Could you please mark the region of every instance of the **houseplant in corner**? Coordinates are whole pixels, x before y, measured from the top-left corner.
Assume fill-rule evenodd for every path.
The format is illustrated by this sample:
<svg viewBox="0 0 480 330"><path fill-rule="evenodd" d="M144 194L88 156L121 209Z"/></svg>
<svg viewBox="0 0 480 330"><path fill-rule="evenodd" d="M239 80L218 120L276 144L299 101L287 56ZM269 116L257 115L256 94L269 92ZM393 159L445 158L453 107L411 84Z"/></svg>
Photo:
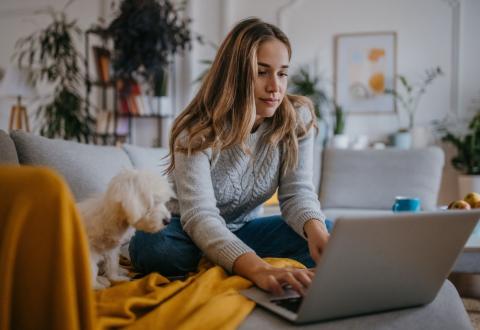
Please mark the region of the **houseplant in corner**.
<svg viewBox="0 0 480 330"><path fill-rule="evenodd" d="M174 6L170 0L123 0L116 18L110 24L107 30L112 37L114 42L112 63L116 77L128 82L141 77L149 84L155 96L165 96L167 83L167 69L174 55L191 47L190 19L182 17L181 12L183 8Z"/></svg>
<svg viewBox="0 0 480 330"><path fill-rule="evenodd" d="M426 91L428 86L438 77L443 75L441 68L437 66L426 70L424 75L418 83L410 83L404 75L397 75L396 78L400 82L401 90L393 89L386 89L385 94L391 94L398 105L404 110L408 120L407 127L400 128L399 132L394 137L394 144L397 143L397 146L403 148L410 148L412 143L412 134L415 124L415 117L419 103Z"/></svg>
<svg viewBox="0 0 480 330"><path fill-rule="evenodd" d="M84 104L84 100L79 92L83 78L80 66L81 57L75 46L75 38L81 37L81 31L75 20L69 20L63 11L57 12L51 8L46 11L52 18L51 23L46 27L37 31L26 37L19 40L16 45L16 52L14 56L20 67L27 67L34 73L33 80L35 84L45 82L53 86L53 93L47 96L47 101L40 106L37 113L40 123L40 134L50 138L77 139L75 140L88 142L93 128L94 119L90 115ZM42 10L41 14L46 13ZM69 5L71 1L65 6Z"/></svg>
<svg viewBox="0 0 480 330"><path fill-rule="evenodd" d="M450 160L454 168L458 170L461 174L459 177L459 187L460 199L470 192L480 192L480 110L478 110L475 116L471 120L469 124L467 133L463 135L458 135L443 128L443 134L442 141L452 144L456 149L457 155Z"/></svg>

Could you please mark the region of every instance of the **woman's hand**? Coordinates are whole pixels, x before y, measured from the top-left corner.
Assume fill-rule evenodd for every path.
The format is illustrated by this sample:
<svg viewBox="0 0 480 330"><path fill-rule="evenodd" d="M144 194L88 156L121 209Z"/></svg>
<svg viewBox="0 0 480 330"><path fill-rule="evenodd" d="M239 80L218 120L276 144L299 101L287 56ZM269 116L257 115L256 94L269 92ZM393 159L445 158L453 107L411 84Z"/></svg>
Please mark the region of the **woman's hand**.
<svg viewBox="0 0 480 330"><path fill-rule="evenodd" d="M257 286L276 295L280 295L284 294L284 289L288 284L293 289L302 295L304 295L306 289L310 284L313 277L313 272L307 269L299 269L291 267L285 268L276 268L270 265L257 256L255 253L246 253L237 258L232 269L235 273L244 277L250 280Z"/></svg>
<svg viewBox="0 0 480 330"><path fill-rule="evenodd" d="M328 243L329 235L327 230L324 224L320 221L312 219L305 223L304 227L304 231L308 240L308 245L311 257L317 263L318 263L327 243Z"/></svg>

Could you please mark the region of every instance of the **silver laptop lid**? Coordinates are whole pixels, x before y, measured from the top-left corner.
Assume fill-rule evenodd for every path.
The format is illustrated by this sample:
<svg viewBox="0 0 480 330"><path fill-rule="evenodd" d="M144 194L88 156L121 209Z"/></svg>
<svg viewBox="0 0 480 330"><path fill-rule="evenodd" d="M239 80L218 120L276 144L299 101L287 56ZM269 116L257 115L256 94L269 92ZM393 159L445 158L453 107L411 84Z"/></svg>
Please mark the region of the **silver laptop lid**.
<svg viewBox="0 0 480 330"><path fill-rule="evenodd" d="M389 216L345 217L337 220L325 252L317 266L315 277L302 303L296 322L303 323L419 305L431 302L435 297L480 217L480 211L444 211L431 213L400 213Z"/></svg>

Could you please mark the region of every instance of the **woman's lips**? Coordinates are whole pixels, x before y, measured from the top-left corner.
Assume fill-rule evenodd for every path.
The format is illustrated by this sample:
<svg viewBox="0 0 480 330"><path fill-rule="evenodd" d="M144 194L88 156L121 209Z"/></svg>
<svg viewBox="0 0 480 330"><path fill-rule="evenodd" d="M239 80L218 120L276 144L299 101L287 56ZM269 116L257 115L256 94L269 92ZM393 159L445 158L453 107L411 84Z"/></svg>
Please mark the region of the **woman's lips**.
<svg viewBox="0 0 480 330"><path fill-rule="evenodd" d="M273 106L277 104L278 103L278 99L264 98L260 98L261 101L270 106Z"/></svg>

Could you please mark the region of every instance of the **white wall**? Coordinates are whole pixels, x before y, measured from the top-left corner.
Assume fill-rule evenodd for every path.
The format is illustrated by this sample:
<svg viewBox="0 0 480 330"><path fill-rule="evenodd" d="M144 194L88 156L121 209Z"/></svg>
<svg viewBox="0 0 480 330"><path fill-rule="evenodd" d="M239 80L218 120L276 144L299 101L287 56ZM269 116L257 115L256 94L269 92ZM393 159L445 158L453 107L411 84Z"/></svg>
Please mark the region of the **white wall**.
<svg viewBox="0 0 480 330"><path fill-rule="evenodd" d="M424 126L429 125L432 120L442 118L450 111L465 111L466 100L472 99L480 91L480 68L476 60L480 54L479 43L474 41L476 31L480 30L478 19L480 12L480 2L476 0L462 1L461 72L462 83L460 109L450 109L450 93L452 73L451 52L452 9L445 0L364 0L360 1L346 0L331 0L315 1L311 0L285 1L274 0L212 1L205 5L203 0L192 0L195 7L194 20L198 21L197 28L220 41L219 32L223 35L240 19L251 16L256 16L278 25L277 12L279 8L291 2L295 3L283 13L282 28L290 38L293 48L292 66L294 70L300 65L315 64L317 70L329 80L333 80L333 38L338 33L381 31L396 31L398 36L397 50L397 72L413 79L417 78L429 67L440 65L447 75L430 86L419 107L416 118L417 125ZM367 134L373 139L382 139L388 134L400 128L397 115L353 114L347 118L347 132L352 135ZM226 23L209 15L209 20L204 22L212 7L219 2L223 4L223 19ZM212 27L216 24L217 30L212 33ZM406 119L400 111L402 121ZM193 71L200 70L196 65ZM466 84L469 88L463 88Z"/></svg>
<svg viewBox="0 0 480 330"><path fill-rule="evenodd" d="M301 65L313 65L318 72L331 81L333 77L333 39L336 34L354 32L397 31L397 73L403 74L412 79L419 77L425 69L439 65L446 74L429 87L418 108L415 125L430 129L432 121L444 118L448 114L457 114L461 117L466 116L472 109L472 99L480 100L480 44L477 40L480 29L480 1L476 0L449 1L445 0L310 0L284 1L274 0L211 1L206 5L203 0L192 0L195 7L193 19L198 21L197 27L199 33L209 33L219 41L237 21L246 17L255 16L280 26L289 37L293 48L292 67L293 71ZM346 132L352 136L367 134L371 140L386 140L387 135L400 128L399 117L404 127L406 118L401 111L398 115L390 114L360 114L348 115L347 119ZM448 162L453 153L451 148L445 148L447 159L439 202L444 203L457 197L456 173ZM452 51L453 7L456 3L460 5L460 33L458 54L459 58L459 70L456 75ZM224 12L219 19L208 15L215 5ZM199 65L194 63L192 67L195 75L200 71ZM198 60L201 50L195 50L193 61ZM458 102L453 102L454 95L458 93ZM455 86L455 75L459 78L458 86ZM284 7L282 15L278 16L279 10Z"/></svg>

